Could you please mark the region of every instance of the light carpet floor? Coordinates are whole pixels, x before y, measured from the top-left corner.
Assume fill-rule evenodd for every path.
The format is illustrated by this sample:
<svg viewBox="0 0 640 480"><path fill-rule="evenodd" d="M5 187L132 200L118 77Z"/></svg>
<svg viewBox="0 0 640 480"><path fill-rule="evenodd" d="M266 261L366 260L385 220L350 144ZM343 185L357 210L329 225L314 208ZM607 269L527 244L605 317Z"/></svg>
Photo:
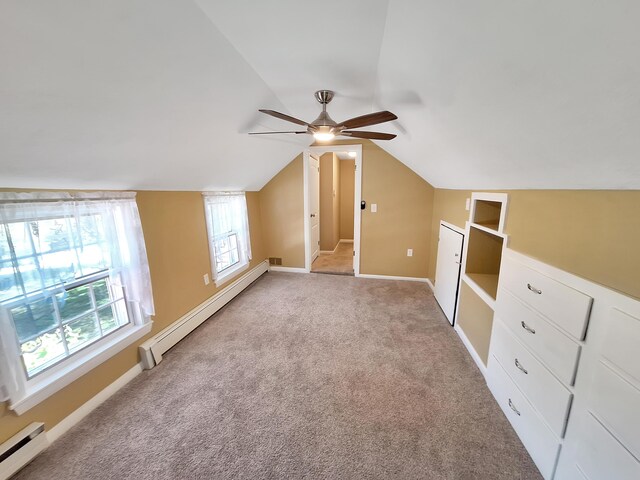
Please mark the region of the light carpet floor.
<svg viewBox="0 0 640 480"><path fill-rule="evenodd" d="M346 275L354 275L353 264L353 243L340 242L333 253L327 254L321 254L316 258L311 267L311 271L314 273L326 273Z"/></svg>
<svg viewBox="0 0 640 480"><path fill-rule="evenodd" d="M541 477L488 390L479 371L439 309L426 284L326 275L310 275L270 272L170 351L159 366L143 373L99 407L16 476L20 479L477 479L537 479Z"/></svg>

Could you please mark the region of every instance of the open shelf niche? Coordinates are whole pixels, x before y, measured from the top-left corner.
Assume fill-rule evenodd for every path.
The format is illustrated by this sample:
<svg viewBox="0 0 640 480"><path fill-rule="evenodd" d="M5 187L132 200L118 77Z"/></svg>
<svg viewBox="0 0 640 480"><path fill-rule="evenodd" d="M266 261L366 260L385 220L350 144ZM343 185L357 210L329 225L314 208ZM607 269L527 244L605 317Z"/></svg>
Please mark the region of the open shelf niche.
<svg viewBox="0 0 640 480"><path fill-rule="evenodd" d="M507 246L507 236L503 233L506 219L507 193L473 193L471 198L470 215L467 229L463 275L460 287L458 310L456 325L467 347L481 369L487 364L503 249Z"/></svg>
<svg viewBox="0 0 640 480"><path fill-rule="evenodd" d="M499 193L472 193L472 202L470 216L470 223L484 227L489 230L501 233L503 232L506 215L507 195Z"/></svg>
<svg viewBox="0 0 640 480"><path fill-rule="evenodd" d="M467 254L465 266L465 274L467 278L473 282L472 288L481 290L479 294L483 293L489 296L492 301L496 299L502 253L505 239L501 236L487 232L470 224L467 245Z"/></svg>

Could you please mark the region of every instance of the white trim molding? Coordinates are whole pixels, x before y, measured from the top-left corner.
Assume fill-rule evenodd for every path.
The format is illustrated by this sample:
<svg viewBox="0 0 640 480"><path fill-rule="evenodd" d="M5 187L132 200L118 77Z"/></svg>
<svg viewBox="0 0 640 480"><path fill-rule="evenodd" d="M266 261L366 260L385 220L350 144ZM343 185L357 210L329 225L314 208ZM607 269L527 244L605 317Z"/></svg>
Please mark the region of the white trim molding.
<svg viewBox="0 0 640 480"><path fill-rule="evenodd" d="M457 232L463 235L466 235L466 230L453 224L443 220L440 220L440 224Z"/></svg>
<svg viewBox="0 0 640 480"><path fill-rule="evenodd" d="M305 259L305 270L308 274L311 270L311 253L309 223L309 208L310 203L309 198L309 158L311 154L319 156L325 153L336 152L352 151L356 152L355 163L354 208L354 255L353 264L355 276L359 276L360 268L360 247L361 225L361 209L360 209L362 186L362 169L363 161L361 144L352 144L348 145L311 146L303 151L303 187L304 219Z"/></svg>
<svg viewBox="0 0 640 480"><path fill-rule="evenodd" d="M416 277L394 276L386 275L364 274L359 274L358 277L363 278L375 279L390 280L411 281L415 282L428 283L429 279L428 278Z"/></svg>
<svg viewBox="0 0 640 480"><path fill-rule="evenodd" d="M309 271L304 268L296 267L271 266L269 266L269 270L275 272L301 273L310 273Z"/></svg>
<svg viewBox="0 0 640 480"><path fill-rule="evenodd" d="M141 373L143 370L142 365L138 363L78 408L48 431L47 432L47 438L50 443L54 442L94 410Z"/></svg>
<svg viewBox="0 0 640 480"><path fill-rule="evenodd" d="M435 287L431 280L432 279L426 278L426 282L430 288L433 293L435 293Z"/></svg>

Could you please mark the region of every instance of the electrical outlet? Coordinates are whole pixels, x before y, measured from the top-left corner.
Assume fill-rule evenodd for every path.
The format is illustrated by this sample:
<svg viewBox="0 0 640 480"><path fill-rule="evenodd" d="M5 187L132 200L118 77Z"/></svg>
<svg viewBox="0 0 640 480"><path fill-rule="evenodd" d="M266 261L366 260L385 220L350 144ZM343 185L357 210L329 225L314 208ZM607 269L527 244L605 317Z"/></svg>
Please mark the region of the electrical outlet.
<svg viewBox="0 0 640 480"><path fill-rule="evenodd" d="M205 285L209 285L210 281L209 276L209 274L207 273L203 275L203 280Z"/></svg>
<svg viewBox="0 0 640 480"><path fill-rule="evenodd" d="M409 248L411 249L407 249L407 255L408 257L412 257L413 255L413 249Z"/></svg>
<svg viewBox="0 0 640 480"><path fill-rule="evenodd" d="M470 198L467 198L466 200L466 204L465 208L468 212L470 209Z"/></svg>
<svg viewBox="0 0 640 480"><path fill-rule="evenodd" d="M371 204L371 211L372 213L376 213L377 211L377 204Z"/></svg>

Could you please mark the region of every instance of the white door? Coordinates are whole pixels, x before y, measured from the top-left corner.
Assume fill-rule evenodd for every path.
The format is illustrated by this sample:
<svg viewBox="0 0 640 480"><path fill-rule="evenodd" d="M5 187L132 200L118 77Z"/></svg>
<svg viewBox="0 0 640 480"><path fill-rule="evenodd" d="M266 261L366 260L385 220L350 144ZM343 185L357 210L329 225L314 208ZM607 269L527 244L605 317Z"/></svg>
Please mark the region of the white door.
<svg viewBox="0 0 640 480"><path fill-rule="evenodd" d="M451 324L453 325L455 316L455 311L461 267L464 235L442 224L440 226L434 294L443 311Z"/></svg>
<svg viewBox="0 0 640 480"><path fill-rule="evenodd" d="M310 246L311 256L311 264L316 259L319 254L320 235L319 210L319 206L320 202L319 197L319 183L320 179L319 174L319 158L318 158L310 154L309 163L309 205L310 219L309 223L311 244Z"/></svg>

